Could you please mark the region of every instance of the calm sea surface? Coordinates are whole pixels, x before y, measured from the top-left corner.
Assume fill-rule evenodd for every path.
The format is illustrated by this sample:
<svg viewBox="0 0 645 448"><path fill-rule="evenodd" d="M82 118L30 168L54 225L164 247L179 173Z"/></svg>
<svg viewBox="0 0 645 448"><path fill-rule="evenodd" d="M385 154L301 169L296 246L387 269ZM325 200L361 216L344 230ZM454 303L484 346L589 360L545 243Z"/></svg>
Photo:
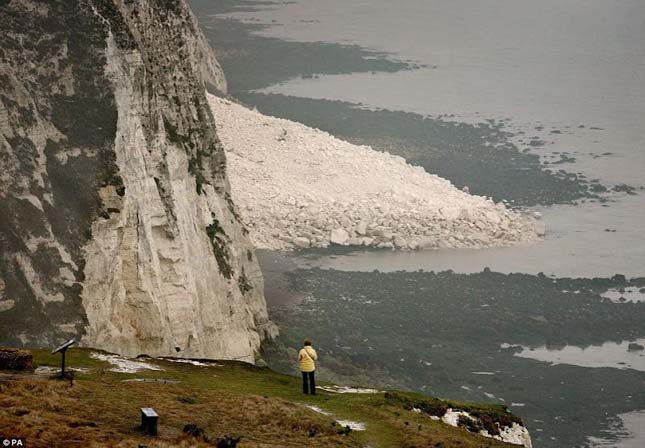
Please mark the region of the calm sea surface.
<svg viewBox="0 0 645 448"><path fill-rule="evenodd" d="M576 161L563 167L611 185L626 184L639 187L645 184L645 1L568 1L552 0L536 2L505 0L483 2L410 0L391 2L386 0L313 2L298 0L256 13L236 13L238 19L253 18L269 25L264 34L299 41L323 41L351 43L389 52L399 59L409 59L427 65L424 69L391 73L328 75L313 79L295 79L266 91L305 97L345 100L370 106L434 115L451 115L451 119L473 123L488 119L510 119L509 129L524 132L523 137L538 136L549 144L538 153L545 156L566 151ZM495 270L550 273L575 276L607 276L619 272L631 277L645 274L645 246L643 238L645 215L645 194L634 197L620 196L608 208L596 204L553 207L544 211L550 233L544 245L482 253L428 252L412 254L361 254L352 256L351 261L336 259L327 265L339 269L407 269L411 268L448 269L467 273L488 266Z"/></svg>

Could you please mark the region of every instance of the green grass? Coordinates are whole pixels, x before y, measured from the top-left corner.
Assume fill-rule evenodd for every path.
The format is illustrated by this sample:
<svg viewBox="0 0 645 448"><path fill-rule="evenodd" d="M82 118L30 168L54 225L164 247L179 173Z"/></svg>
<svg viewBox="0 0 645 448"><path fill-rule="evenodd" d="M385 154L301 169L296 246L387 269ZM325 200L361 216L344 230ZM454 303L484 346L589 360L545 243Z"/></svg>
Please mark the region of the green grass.
<svg viewBox="0 0 645 448"><path fill-rule="evenodd" d="M217 366L202 367L159 360L149 361L165 369L161 371L144 370L133 374L112 372L110 364L91 358L89 349L72 348L67 353L67 367L90 369L75 373L75 385L71 388L68 382L37 375L0 373L0 427L12 428L30 442L30 446L62 446L71 439L87 444L120 444L127 446L142 443L152 446L212 446L215 440L226 435L242 436L241 446L339 446L409 447L420 446L500 447L509 445L431 420L428 414L414 412L396 397L407 397L412 400L439 400L418 394L406 394L398 392L367 394L337 394L320 391L317 396L302 395L298 378L236 361L220 361ZM160 413L159 438L153 439L138 433L138 408L150 405ZM47 350L33 350L35 366L60 366L60 355L51 355ZM342 428L334 422L336 418L366 423L367 430L342 434ZM209 439L193 439L180 432L190 422L204 429ZM492 413L507 412L498 407L465 403L448 404ZM122 382L132 378L172 379L176 383L158 383ZM307 409L304 405L315 405L334 416L326 416ZM43 427L49 428L45 434L38 429Z"/></svg>

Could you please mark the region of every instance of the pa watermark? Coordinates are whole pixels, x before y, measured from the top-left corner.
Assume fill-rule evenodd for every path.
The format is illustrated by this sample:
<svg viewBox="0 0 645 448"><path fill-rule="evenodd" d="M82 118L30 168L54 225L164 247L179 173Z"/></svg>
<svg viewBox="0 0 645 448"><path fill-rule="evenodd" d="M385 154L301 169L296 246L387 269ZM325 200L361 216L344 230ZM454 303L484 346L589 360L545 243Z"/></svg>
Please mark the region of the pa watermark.
<svg viewBox="0 0 645 448"><path fill-rule="evenodd" d="M0 436L0 447L4 448L5 447L25 447L27 446L25 438L17 437L10 437Z"/></svg>

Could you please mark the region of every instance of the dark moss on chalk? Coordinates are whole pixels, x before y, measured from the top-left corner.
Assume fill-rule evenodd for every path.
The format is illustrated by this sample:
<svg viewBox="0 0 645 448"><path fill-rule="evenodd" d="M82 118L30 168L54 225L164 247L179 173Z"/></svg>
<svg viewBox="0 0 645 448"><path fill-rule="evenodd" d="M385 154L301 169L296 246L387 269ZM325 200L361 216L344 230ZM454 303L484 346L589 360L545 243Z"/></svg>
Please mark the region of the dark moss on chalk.
<svg viewBox="0 0 645 448"><path fill-rule="evenodd" d="M1 58L9 63L0 78L0 100L8 111L8 125L16 131L8 141L12 151L0 151L1 165L13 167L13 180L6 188L8 195L0 200L0 253L6 254L0 261L0 276L4 283L4 295L15 301L15 305L0 314L0 342L15 344L49 345L74 335L81 336L86 319L80 297L82 285L69 282L69 270L76 282L83 282L85 262L83 248L92 236L92 223L119 212L119 206L103 204L99 192L104 188L124 198L126 190L118 168L114 146L118 116L113 83L106 74L108 34L115 40L117 59L126 51L139 50L143 63L129 66L134 91L141 97L141 122L145 138L151 143L159 132L159 115L164 113L168 138L185 150L193 168L198 191L207 183L221 181L223 152L217 152L217 139L200 80L189 60L190 49L185 40L195 30L181 0L151 0L146 2L97 0L90 3L53 0L44 5L48 14L25 14L21 2L0 2ZM157 186L168 216L168 235L174 234L174 216L170 185L162 167ZM232 278L230 264L226 261L228 240L223 237L215 243L224 274ZM44 129L55 128L45 148L43 158L31 139ZM33 252L24 244L34 238L44 238L52 242ZM29 92L29 101L17 100L16 92ZM32 129L37 120L52 125ZM148 144L147 152L157 151L160 145ZM32 266L37 273L24 276ZM61 254L69 254L71 261L67 261ZM197 118L192 107L200 108ZM15 198L29 196L31 201Z"/></svg>
<svg viewBox="0 0 645 448"><path fill-rule="evenodd" d="M228 249L229 241L223 229L220 225L218 220L213 215L213 222L205 228L212 246L213 252L221 274L227 279L231 279L233 275L233 270L230 261L230 253Z"/></svg>
<svg viewBox="0 0 645 448"><path fill-rule="evenodd" d="M250 282L243 269L241 274L238 278L238 285L240 292L244 295L249 292L253 289L253 285Z"/></svg>

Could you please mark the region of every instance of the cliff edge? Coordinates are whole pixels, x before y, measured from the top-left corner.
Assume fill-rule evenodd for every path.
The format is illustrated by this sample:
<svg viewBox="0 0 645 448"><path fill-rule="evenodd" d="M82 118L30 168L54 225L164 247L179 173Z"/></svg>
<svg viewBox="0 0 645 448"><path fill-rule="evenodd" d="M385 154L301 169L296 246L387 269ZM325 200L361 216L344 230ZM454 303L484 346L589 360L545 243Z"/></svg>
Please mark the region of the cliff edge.
<svg viewBox="0 0 645 448"><path fill-rule="evenodd" d="M276 327L268 320L261 273L246 231L231 199L225 157L204 90L226 92L226 83L222 72L186 5L181 0L50 0L0 0L2 42L0 46L0 344L46 346L71 337L81 338L83 344L130 356L142 354L253 360L262 339L273 335Z"/></svg>

